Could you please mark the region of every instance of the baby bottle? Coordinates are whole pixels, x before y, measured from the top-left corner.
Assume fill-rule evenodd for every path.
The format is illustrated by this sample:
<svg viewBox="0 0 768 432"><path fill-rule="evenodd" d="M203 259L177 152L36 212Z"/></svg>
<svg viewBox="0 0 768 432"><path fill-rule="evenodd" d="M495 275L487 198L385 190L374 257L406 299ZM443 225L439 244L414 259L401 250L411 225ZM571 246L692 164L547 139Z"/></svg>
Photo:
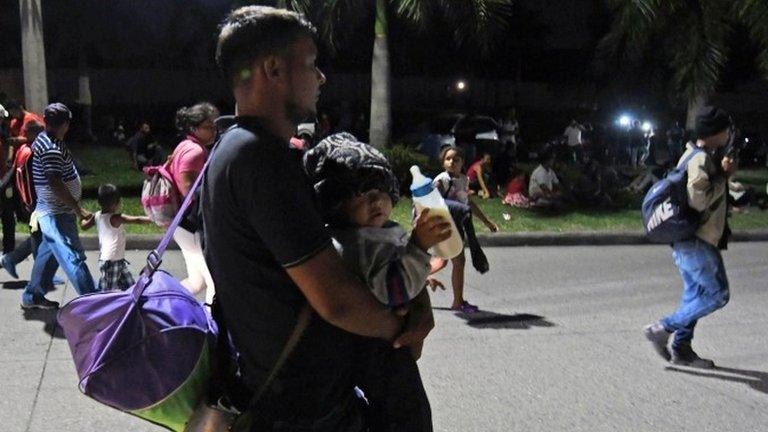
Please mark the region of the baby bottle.
<svg viewBox="0 0 768 432"><path fill-rule="evenodd" d="M457 230L448 208L438 190L434 188L431 178L424 176L420 171L419 167L415 165L410 168L413 180L410 188L412 195L414 205L418 214L427 207L430 216L435 215L441 216L451 224L451 236L447 239L437 244L430 249L430 254L446 259L450 259L459 255L463 249L463 242Z"/></svg>

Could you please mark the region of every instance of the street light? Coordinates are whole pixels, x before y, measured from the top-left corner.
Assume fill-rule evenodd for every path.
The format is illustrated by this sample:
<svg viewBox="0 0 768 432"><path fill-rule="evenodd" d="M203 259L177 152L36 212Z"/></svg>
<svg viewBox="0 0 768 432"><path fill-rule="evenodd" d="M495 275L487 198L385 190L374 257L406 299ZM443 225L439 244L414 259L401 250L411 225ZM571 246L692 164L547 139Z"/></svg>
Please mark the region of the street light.
<svg viewBox="0 0 768 432"><path fill-rule="evenodd" d="M626 115L621 115L618 120L618 124L623 127L629 127L632 121L631 117L630 116L625 114Z"/></svg>
<svg viewBox="0 0 768 432"><path fill-rule="evenodd" d="M650 132L652 128L652 124L648 121L645 121L642 125L642 130L645 132Z"/></svg>
<svg viewBox="0 0 768 432"><path fill-rule="evenodd" d="M455 85L457 91L462 92L466 90L467 86L467 85L466 81L462 80L458 80Z"/></svg>

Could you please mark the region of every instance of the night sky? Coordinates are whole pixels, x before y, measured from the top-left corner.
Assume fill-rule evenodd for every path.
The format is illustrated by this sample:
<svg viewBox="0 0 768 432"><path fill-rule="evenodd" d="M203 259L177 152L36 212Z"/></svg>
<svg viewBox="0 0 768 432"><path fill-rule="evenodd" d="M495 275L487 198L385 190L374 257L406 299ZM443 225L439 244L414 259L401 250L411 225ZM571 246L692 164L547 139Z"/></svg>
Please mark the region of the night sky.
<svg viewBox="0 0 768 432"><path fill-rule="evenodd" d="M89 66L95 68L212 68L213 45L217 26L233 2L226 0L58 0L43 2L47 64L49 68L77 68L80 43L84 46ZM571 57L583 58L590 55L598 36L595 32L594 19L602 3L598 0L574 0L566 2L543 2L536 0L520 0L518 8L524 17L514 22L508 36L500 37L490 56L480 58L474 48L459 49L451 43L450 32L439 25L426 32L419 32L393 19L391 29L391 49L399 54L393 57L393 72L397 75L451 75L458 72L506 79L517 69L517 57L527 57L522 66L523 78L536 80L557 79L557 72L569 63ZM340 71L369 72L372 38L372 16L341 26L347 36L335 56L323 49L323 66ZM18 0L0 0L0 27L4 36L0 67L21 67Z"/></svg>

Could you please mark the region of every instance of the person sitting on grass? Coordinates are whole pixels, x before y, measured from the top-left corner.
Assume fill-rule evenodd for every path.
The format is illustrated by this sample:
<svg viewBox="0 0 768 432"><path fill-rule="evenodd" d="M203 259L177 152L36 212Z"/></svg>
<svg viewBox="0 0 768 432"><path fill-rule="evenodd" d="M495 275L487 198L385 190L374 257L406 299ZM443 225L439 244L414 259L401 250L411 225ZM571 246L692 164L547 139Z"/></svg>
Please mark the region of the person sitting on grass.
<svg viewBox="0 0 768 432"><path fill-rule="evenodd" d="M610 206L614 201L606 189L606 185L603 179L602 168L597 160L585 154L583 159L584 163L583 169L572 190L573 197L582 205L593 206Z"/></svg>
<svg viewBox="0 0 768 432"><path fill-rule="evenodd" d="M544 207L560 207L564 204L564 200L559 179L554 170L554 166L556 159L556 154L553 150L543 155L541 162L531 175L529 185L529 197L537 203L537 206Z"/></svg>
<svg viewBox="0 0 768 432"><path fill-rule="evenodd" d="M502 203L518 208L529 208L535 205L533 201L529 199L526 188L527 184L526 173L518 167L512 166L509 170L509 177L506 186L505 195L502 199Z"/></svg>
<svg viewBox="0 0 768 432"><path fill-rule="evenodd" d="M418 296L428 297L425 287L429 270L430 257L426 250L450 236L450 224L442 218L429 215L428 209L421 212L416 219L410 237L397 223L390 220L392 209L398 198L398 183L386 158L375 148L360 142L349 133L337 133L326 138L304 156L304 168L312 184L324 220L328 225L336 248L352 273L368 286L379 301L392 308L407 307L412 299ZM358 383L377 418L371 421L383 430L423 431L432 430L430 407L415 360L419 358L421 349L401 348L394 350L389 342L371 338L357 354Z"/></svg>
<svg viewBox="0 0 768 432"><path fill-rule="evenodd" d="M490 153L484 152L481 157L470 165L467 170L467 177L469 181L469 185L470 193L476 194L483 199L487 199L495 195L495 188L492 184L492 173L491 169L492 159Z"/></svg>
<svg viewBox="0 0 768 432"><path fill-rule="evenodd" d="M148 224L152 222L148 216L133 216L120 213L122 205L119 191L117 187L111 184L102 184L98 190L98 202L101 209L89 218L83 219L80 224L82 229L88 229L95 225L97 229L100 248L99 265L101 275L98 284L98 291L105 291L117 289L125 290L134 284L134 279L128 267L128 263L125 259L125 250L126 242L124 224Z"/></svg>
<svg viewBox="0 0 768 432"><path fill-rule="evenodd" d="M627 191L638 194L644 194L651 186L664 177L677 161L670 160L661 165L649 165L646 170L637 175L633 180L624 190Z"/></svg>

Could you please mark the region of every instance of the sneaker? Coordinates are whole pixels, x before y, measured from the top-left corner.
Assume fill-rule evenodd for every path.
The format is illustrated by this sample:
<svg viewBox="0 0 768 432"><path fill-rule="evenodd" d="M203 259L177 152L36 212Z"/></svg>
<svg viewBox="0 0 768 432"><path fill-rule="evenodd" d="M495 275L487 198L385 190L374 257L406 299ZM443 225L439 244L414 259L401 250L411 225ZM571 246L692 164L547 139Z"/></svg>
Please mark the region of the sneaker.
<svg viewBox="0 0 768 432"><path fill-rule="evenodd" d="M671 356L667 346L668 340L671 333L667 331L660 321L647 326L643 328L643 333L647 339L651 342L655 351L666 361L670 361Z"/></svg>
<svg viewBox="0 0 768 432"><path fill-rule="evenodd" d="M21 303L21 308L26 310L35 309L55 309L59 308L59 303L54 301L50 301L43 296L34 296L32 302L25 302L23 299Z"/></svg>
<svg viewBox="0 0 768 432"><path fill-rule="evenodd" d="M464 301L458 306L452 306L451 309L452 310L460 312L467 314L471 314L475 313L479 311L479 307L475 305L473 305L466 301Z"/></svg>
<svg viewBox="0 0 768 432"><path fill-rule="evenodd" d="M676 365L707 369L711 369L716 366L712 360L699 357L697 353L693 351L693 350L689 342L676 347L672 347L671 354L671 362Z"/></svg>
<svg viewBox="0 0 768 432"><path fill-rule="evenodd" d="M9 256L4 253L0 259L0 264L6 271L11 276L15 279L18 279L18 275L16 271L15 264L11 261Z"/></svg>
<svg viewBox="0 0 768 432"><path fill-rule="evenodd" d="M429 274L433 274L436 273L446 267L448 261L442 258L438 257L432 257L430 260L430 267Z"/></svg>

